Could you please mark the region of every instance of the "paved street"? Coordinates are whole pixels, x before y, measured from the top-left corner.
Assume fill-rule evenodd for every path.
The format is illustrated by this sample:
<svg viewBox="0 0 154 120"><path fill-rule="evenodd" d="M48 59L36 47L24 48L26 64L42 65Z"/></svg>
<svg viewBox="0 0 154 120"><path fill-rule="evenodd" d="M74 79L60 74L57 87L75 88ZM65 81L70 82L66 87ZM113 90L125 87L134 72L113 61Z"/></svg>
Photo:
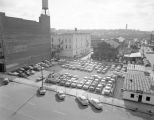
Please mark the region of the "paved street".
<svg viewBox="0 0 154 120"><path fill-rule="evenodd" d="M99 111L94 108L91 106L86 107L82 107L75 99L75 98L70 96L66 96L66 100L64 101L59 101L55 96L55 92L48 91L46 95L41 97L36 95L36 89L35 87L27 86L22 84L12 83L11 83L7 86L1 86L0 88L0 92L1 96L0 97L0 118L3 120L47 120L51 119L56 120L103 120L101 119L114 120L153 120L150 116L145 114L141 114L137 112L134 112L120 108L104 104L103 107L103 111Z"/></svg>

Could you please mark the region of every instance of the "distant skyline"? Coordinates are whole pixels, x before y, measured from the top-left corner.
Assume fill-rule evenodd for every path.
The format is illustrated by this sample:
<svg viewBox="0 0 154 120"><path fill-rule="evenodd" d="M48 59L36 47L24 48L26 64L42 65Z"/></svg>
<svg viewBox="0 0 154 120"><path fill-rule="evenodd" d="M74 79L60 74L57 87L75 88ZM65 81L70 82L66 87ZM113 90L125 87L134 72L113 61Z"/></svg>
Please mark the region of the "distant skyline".
<svg viewBox="0 0 154 120"><path fill-rule="evenodd" d="M79 29L125 29L127 23L128 25L128 29L133 29L147 31L154 31L154 0L49 0L49 9L51 18L51 28L62 29L74 29L75 27ZM41 7L42 1L43 0L0 0L0 12L5 12L7 16L18 17L20 18L33 20L38 21L38 17L39 17L42 11L42 5Z"/></svg>

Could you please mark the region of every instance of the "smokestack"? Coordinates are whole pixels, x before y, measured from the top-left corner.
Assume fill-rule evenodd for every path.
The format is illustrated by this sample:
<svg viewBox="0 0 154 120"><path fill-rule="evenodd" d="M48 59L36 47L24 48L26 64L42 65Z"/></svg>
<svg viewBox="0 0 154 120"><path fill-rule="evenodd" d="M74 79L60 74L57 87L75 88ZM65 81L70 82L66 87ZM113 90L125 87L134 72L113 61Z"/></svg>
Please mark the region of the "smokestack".
<svg viewBox="0 0 154 120"><path fill-rule="evenodd" d="M127 23L126 25L126 31L127 29Z"/></svg>
<svg viewBox="0 0 154 120"><path fill-rule="evenodd" d="M75 28L75 33L77 30L77 28Z"/></svg>

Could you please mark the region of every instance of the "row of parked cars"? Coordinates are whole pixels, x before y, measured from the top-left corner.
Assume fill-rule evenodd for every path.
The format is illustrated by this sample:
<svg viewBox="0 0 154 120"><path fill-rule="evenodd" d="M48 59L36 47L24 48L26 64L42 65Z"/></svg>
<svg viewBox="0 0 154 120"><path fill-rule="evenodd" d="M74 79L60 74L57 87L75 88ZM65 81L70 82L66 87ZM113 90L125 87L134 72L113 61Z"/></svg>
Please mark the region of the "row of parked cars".
<svg viewBox="0 0 154 120"><path fill-rule="evenodd" d="M111 66L106 64L102 64L100 63L95 67L95 71L96 69L97 73L101 73L104 74L108 71Z"/></svg>
<svg viewBox="0 0 154 120"><path fill-rule="evenodd" d="M77 97L76 95L76 98L80 104L84 106L88 106L89 104L89 103L96 108L96 109L101 110L103 109L103 105L102 104L98 99L92 98L88 99L88 98L82 95L78 95ZM57 98L60 100L65 100L66 95L64 91L60 90L59 89L56 93ZM38 95L45 95L46 93L46 89L42 87L40 87L37 92L40 94Z"/></svg>
<svg viewBox="0 0 154 120"><path fill-rule="evenodd" d="M85 77L82 79L78 79L80 78L76 75L72 75L68 73L64 73L66 74L62 74L56 77L53 76L55 75L53 75L49 77L45 80L46 83L59 84L57 85L68 87L81 89L91 91L89 92L94 92L100 94L102 94L102 91L104 87L109 86L105 89L108 89L108 91L113 91L111 90L113 87L114 82L115 84L116 75L111 75L103 78L97 75L92 75L89 77Z"/></svg>
<svg viewBox="0 0 154 120"><path fill-rule="evenodd" d="M12 71L7 74L12 75L20 77L27 78L29 76L34 74L35 72L40 71L46 68L53 66L51 62L47 60L45 60L41 62L34 65L25 66L17 69L17 70Z"/></svg>
<svg viewBox="0 0 154 120"><path fill-rule="evenodd" d="M95 66L97 63L92 62L87 60L75 60L66 64L62 65L62 69L63 68L74 70L78 70L82 71L91 72L93 71Z"/></svg>
<svg viewBox="0 0 154 120"><path fill-rule="evenodd" d="M126 68L123 68L123 65L119 64L118 65L114 64L112 65L103 63L95 62L88 60L74 60L76 61L72 61L68 63L61 65L62 68L74 70L78 70L87 72L91 72L95 70L96 72L100 74L104 74L107 73L108 70L115 71L120 72L118 71L124 70L122 71L126 71Z"/></svg>

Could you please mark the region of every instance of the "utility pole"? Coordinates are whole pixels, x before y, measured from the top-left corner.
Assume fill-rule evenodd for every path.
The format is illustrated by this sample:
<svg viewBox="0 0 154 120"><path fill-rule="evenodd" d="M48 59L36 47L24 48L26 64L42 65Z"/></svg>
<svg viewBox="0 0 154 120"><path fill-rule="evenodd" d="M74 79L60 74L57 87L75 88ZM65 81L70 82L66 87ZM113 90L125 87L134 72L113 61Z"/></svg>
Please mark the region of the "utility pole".
<svg viewBox="0 0 154 120"><path fill-rule="evenodd" d="M41 66L41 72L42 82L42 86L41 86L43 89L43 75L42 64Z"/></svg>

